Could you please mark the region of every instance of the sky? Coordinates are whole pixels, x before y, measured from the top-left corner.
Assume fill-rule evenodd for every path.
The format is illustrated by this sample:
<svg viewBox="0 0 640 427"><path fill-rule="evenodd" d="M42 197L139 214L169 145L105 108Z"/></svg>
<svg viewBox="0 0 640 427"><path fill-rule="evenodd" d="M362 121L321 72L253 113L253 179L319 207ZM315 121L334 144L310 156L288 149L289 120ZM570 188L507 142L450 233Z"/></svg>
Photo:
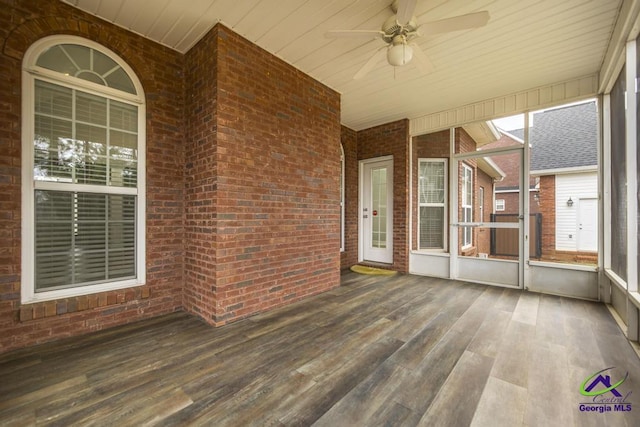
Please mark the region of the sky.
<svg viewBox="0 0 640 427"><path fill-rule="evenodd" d="M492 121L496 126L506 131L517 129L521 129L524 128L524 114L520 114L518 115L512 116L500 119L496 119Z"/></svg>
<svg viewBox="0 0 640 427"><path fill-rule="evenodd" d="M524 128L524 114L520 114L512 116L493 120L491 121L498 127L506 131ZM530 116L529 125L533 127L533 118L535 113L541 111L551 110L557 108L563 108L571 105L575 105L583 103L590 102L594 101L594 99L589 99L576 102L565 104L544 110L540 110L535 112Z"/></svg>

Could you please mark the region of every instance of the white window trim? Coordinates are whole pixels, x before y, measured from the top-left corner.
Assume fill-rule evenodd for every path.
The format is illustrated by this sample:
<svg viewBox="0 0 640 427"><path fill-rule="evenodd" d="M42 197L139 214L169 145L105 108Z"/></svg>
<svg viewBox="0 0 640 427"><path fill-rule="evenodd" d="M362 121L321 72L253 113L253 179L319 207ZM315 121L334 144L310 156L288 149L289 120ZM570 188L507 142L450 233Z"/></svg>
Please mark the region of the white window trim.
<svg viewBox="0 0 640 427"><path fill-rule="evenodd" d="M468 222L464 220L464 213L465 209L469 209L471 218L469 222L473 222L473 188L474 184L473 173L473 169L465 163L462 163L463 169L462 196L461 204L462 210L463 222ZM473 244L473 229L471 229L471 233L470 240L468 243L465 241L466 237L466 229L467 228L463 227L462 234L462 249L472 248ZM467 182L466 184L467 170L469 174L471 186L471 204L466 204L466 198L467 194L466 192Z"/></svg>
<svg viewBox="0 0 640 427"><path fill-rule="evenodd" d="M418 245L417 247L420 252L448 252L448 191L448 159L444 158L418 158L418 210L417 214L418 218L418 230L417 235ZM429 162L436 163L443 163L444 167L444 203L421 203L419 195L420 193L420 164ZM443 224L443 248L425 248L421 249L420 240L420 207L443 207L444 211Z"/></svg>
<svg viewBox="0 0 640 427"><path fill-rule="evenodd" d="M505 199L496 199L495 202L495 211L498 212L505 211L506 207L506 203ZM502 205L500 209L499 204L501 204ZM502 203L499 203L500 202Z"/></svg>
<svg viewBox="0 0 640 427"><path fill-rule="evenodd" d="M21 251L22 260L21 283L21 303L26 304L90 294L144 285L146 280L146 131L144 93L142 86L135 73L117 54L97 43L80 37L64 35L44 37L35 43L26 51L23 62L22 83L22 185L21 226L22 230ZM105 283L35 293L35 238L34 225L35 221L34 192L36 188L55 189L60 183L37 181L33 179L33 145L35 121L34 116L34 88L36 79L59 84L120 101L136 104L138 109L138 164L137 189L125 188L114 190L108 188L91 188L96 186L82 186L82 191L98 191L102 193L128 194L132 192L137 193L136 212L136 278ZM129 94L86 81L68 76L61 77L59 73L35 66L38 56L47 49L55 45L64 43L79 44L99 51L116 61L130 77L138 95Z"/></svg>

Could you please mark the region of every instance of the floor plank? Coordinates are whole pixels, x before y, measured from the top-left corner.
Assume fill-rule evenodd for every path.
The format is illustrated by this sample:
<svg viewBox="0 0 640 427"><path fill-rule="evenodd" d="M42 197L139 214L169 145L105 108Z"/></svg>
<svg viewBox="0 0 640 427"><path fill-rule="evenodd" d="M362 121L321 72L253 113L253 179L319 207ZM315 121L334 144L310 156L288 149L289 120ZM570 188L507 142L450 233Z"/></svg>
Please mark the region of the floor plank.
<svg viewBox="0 0 640 427"><path fill-rule="evenodd" d="M503 425L507 426L580 425L640 425L640 404L632 394L633 411L599 414L580 412L580 384L596 371L611 367L630 374L620 389L626 392L640 391L640 361L604 305L596 303L461 282L399 274L391 277L364 276L349 272L342 276L342 286L320 295L219 328L212 328L186 313L177 313L104 331L0 355L0 425L102 425L330 426Z"/></svg>
<svg viewBox="0 0 640 427"><path fill-rule="evenodd" d="M478 406L471 423L471 427L483 427L487 426L500 427L509 427L522 425L526 406L527 396L527 391L526 389L494 377L489 377L479 402Z"/></svg>
<svg viewBox="0 0 640 427"><path fill-rule="evenodd" d="M462 426L469 425L473 418L494 361L494 359L467 350L461 357L445 383L440 389L437 397L419 422L419 426Z"/></svg>
<svg viewBox="0 0 640 427"><path fill-rule="evenodd" d="M527 361L531 346L535 336L535 327L531 325L512 320L507 327L494 364L491 375L496 378L501 379L517 386L527 388L528 384L528 373L529 367Z"/></svg>
<svg viewBox="0 0 640 427"><path fill-rule="evenodd" d="M536 325L539 302L540 297L538 294L530 293L523 293L520 297L513 313L513 320L519 321L526 324Z"/></svg>
<svg viewBox="0 0 640 427"><path fill-rule="evenodd" d="M569 366L565 347L553 344L541 345L536 343L530 349L528 360L529 365L527 389L528 397L524 420L526 425L533 427L554 425L565 426L574 425L574 413L571 396L578 391L577 387L573 387L569 380Z"/></svg>

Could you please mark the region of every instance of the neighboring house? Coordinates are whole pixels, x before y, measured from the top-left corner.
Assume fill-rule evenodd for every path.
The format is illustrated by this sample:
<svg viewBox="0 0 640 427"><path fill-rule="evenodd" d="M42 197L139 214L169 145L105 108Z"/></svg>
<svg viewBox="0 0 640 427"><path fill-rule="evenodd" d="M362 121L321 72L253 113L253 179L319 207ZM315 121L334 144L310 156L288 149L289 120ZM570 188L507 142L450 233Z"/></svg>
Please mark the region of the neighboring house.
<svg viewBox="0 0 640 427"><path fill-rule="evenodd" d="M571 261L597 261L598 188L597 171L597 109L595 101L549 110L534 114L530 137L532 147L531 164L531 176L539 177L539 204L543 217L543 258L548 258Z"/></svg>
<svg viewBox="0 0 640 427"><path fill-rule="evenodd" d="M496 185L494 210L498 215L519 213L519 174L521 166L520 155L516 153L510 153L492 157L495 162L505 174L505 178ZM499 139L483 146L483 150L499 148L514 147L522 145L524 142L522 138L504 130L499 129ZM537 191L535 178L530 178L529 183L531 213L537 213L538 211L535 201Z"/></svg>
<svg viewBox="0 0 640 427"><path fill-rule="evenodd" d="M521 153L508 152L504 154L494 155L492 158L495 163L504 173L504 178L496 184L493 208L495 216L492 221L501 222L517 222L520 214L520 202L519 177L522 166ZM537 203L537 195L536 178L530 177L529 182L530 212L532 216L530 220L530 257L539 257L541 250L539 231L539 211ZM490 253L492 256L507 257L517 257L519 249L517 234L510 230L503 230L495 229ZM496 129L497 139L482 146L482 150L515 147L521 147L524 142L522 138L500 129Z"/></svg>
<svg viewBox="0 0 640 427"><path fill-rule="evenodd" d="M569 261L596 261L598 212L597 155L597 110L595 101L542 111L534 114L529 137L531 148L530 181L530 201L531 213L541 212L542 216L542 259ZM505 172L507 176L500 187L496 188L496 213L517 213L518 192L516 179L518 171L498 157L494 160ZM524 133L523 129L504 132L501 141L523 141Z"/></svg>

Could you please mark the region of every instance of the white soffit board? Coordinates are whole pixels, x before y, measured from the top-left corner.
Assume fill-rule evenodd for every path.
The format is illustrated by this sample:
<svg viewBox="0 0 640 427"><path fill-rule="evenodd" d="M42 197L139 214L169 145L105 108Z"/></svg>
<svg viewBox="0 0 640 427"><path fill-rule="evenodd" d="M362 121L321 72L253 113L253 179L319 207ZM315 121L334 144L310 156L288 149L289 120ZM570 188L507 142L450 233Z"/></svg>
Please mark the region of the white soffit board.
<svg viewBox="0 0 640 427"><path fill-rule="evenodd" d="M535 87L546 87L553 91L557 82L568 82L598 73L605 59L621 8L622 0L567 0L559 1L519 0L418 0L415 15L420 23L486 10L491 18L486 27L422 37L416 41L432 62L435 70L423 76L412 62L404 67L392 67L382 60L362 79L354 81L353 76L383 44L381 40L355 39L327 39L324 34L329 30L379 29L384 21L393 14L390 8L391 0L63 0L61 1L185 54L218 22L342 94L342 124L357 130L404 118L421 118L441 111L458 112L463 105L478 108L479 101L501 97L508 102L506 94L521 93ZM554 93L547 94L540 92L539 96L557 99ZM459 120L446 117L446 123Z"/></svg>

